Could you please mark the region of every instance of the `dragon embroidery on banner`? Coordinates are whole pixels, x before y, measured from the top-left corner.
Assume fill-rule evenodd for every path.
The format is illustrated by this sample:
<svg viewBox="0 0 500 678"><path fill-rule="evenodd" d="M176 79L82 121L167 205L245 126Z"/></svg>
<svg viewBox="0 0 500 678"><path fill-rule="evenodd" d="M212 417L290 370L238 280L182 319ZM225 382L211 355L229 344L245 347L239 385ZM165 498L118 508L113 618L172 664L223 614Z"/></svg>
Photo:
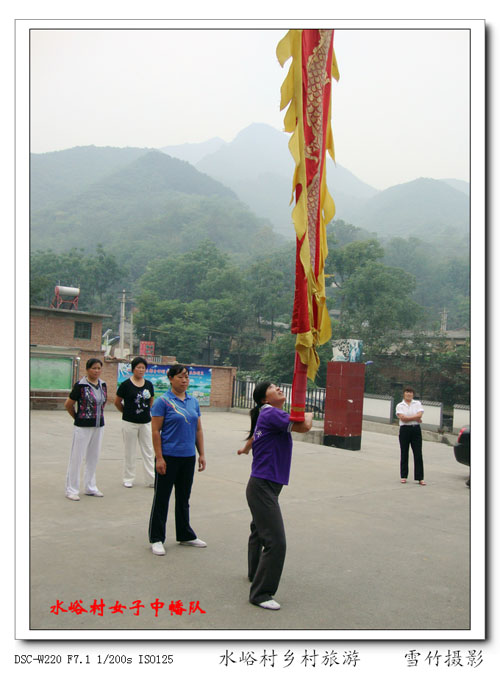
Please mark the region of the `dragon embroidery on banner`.
<svg viewBox="0 0 500 678"><path fill-rule="evenodd" d="M329 49L330 31L319 30L320 37L319 42L307 60L306 68L309 87L305 109L307 122L313 135L312 141L305 146L305 158L315 162L317 166L315 173L308 187L307 198L307 216L310 252L311 252L311 261L316 261L316 252L318 212L320 207L321 157L323 146L323 94L325 85L331 81L327 71L327 62Z"/></svg>
<svg viewBox="0 0 500 678"><path fill-rule="evenodd" d="M291 408L291 421L304 421L307 378L314 380L319 366L318 346L327 342L331 336L331 325L327 307L324 276L324 265L327 254L326 225L334 218L335 206L327 187L325 160L327 151L334 161L333 137L330 122L330 112L332 79L340 79L333 46L333 29L292 29L284 36L277 46L277 56L282 67L291 56L292 62L281 88L280 110L287 109L284 119L285 131L291 133L289 148L295 163L291 202L296 198L292 214L296 236L296 263L295 290L291 329L296 338L296 348Z"/></svg>

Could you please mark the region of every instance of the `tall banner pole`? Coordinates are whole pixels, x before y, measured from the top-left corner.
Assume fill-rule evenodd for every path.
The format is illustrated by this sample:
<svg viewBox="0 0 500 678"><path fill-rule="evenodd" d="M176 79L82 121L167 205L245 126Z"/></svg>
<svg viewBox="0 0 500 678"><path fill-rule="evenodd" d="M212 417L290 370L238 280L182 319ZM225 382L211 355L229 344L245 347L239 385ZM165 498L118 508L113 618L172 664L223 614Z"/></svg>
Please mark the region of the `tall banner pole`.
<svg viewBox="0 0 500 678"><path fill-rule="evenodd" d="M324 267L327 254L326 225L333 219L335 212L334 202L327 189L325 164L326 152L335 160L331 121L331 89L332 77L338 80L339 76L333 45L334 30L330 29L290 30L277 46L277 57L282 67L291 56L292 62L281 89L281 111L288 107L284 120L285 131L291 133L289 148L295 162L291 203L295 202L292 214L296 235L296 262L295 291L291 331L296 336L294 374L292 386L291 421L304 421L307 378L314 380L319 366L317 347L331 338L331 325L326 306Z"/></svg>

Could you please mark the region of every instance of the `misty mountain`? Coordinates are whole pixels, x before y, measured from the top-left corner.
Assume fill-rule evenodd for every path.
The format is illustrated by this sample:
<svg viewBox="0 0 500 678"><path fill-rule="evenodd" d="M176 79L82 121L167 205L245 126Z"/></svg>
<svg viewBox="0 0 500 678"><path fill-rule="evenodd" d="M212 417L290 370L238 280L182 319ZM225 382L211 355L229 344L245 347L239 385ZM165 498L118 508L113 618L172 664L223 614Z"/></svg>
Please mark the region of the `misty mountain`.
<svg viewBox="0 0 500 678"><path fill-rule="evenodd" d="M209 238L222 250L246 259L262 250L262 242L270 252L281 243L283 236L291 241L294 237L290 203L293 162L288 149L288 135L264 124L253 124L240 132L230 144L215 138L203 143L164 147L173 155L158 150L88 146L31 156L31 244L33 249L53 248L56 252L79 246L91 251L98 242L116 247L120 263L128 259L140 268L148 258L176 251L186 251L202 240ZM327 179L336 207L336 217L379 236L384 242L393 237L416 237L446 248L448 254L462 254L468 247L469 217L468 183L455 180L418 179L380 191L361 181L347 169L327 159ZM206 152L196 167L172 154L195 158Z"/></svg>
<svg viewBox="0 0 500 678"><path fill-rule="evenodd" d="M466 181L454 179L443 179L442 181L450 185L451 187L464 193L468 196L470 195L470 184Z"/></svg>
<svg viewBox="0 0 500 678"><path fill-rule="evenodd" d="M158 151L143 150L141 155L132 151L128 164L123 164L123 149L104 149L88 147L59 152L33 156L31 182L33 197L31 215L31 245L33 249L67 250L73 246L93 251L97 242L110 247L120 263L140 268L153 258L186 251L208 238L224 251L247 256L259 250L263 238L270 251L282 242L265 220L258 219L236 196L233 191L189 164ZM62 199L62 176L69 166L71 179L67 181L67 195ZM43 184L53 199L39 200ZM111 171L105 175L100 163L103 154ZM92 182L91 166L97 168ZM77 167L81 156L84 168ZM80 191L78 187L78 177L82 178ZM117 157L112 160L113 150Z"/></svg>
<svg viewBox="0 0 500 678"><path fill-rule="evenodd" d="M206 156L197 163L197 169L211 175L216 175L221 181L230 176L232 180L241 181L257 173L263 172L291 177L293 170L293 161L288 148L289 135L281 132L266 124L254 123L238 133L232 142L227 143L216 151Z"/></svg>
<svg viewBox="0 0 500 678"><path fill-rule="evenodd" d="M453 238L462 241L469 228L468 182L451 179L442 180L420 179L380 191L360 180L348 170L327 157L327 182L336 206L336 217L384 237L399 236L407 237L416 235L427 238ZM290 239L294 237L290 203L293 162L288 149L289 135L279 131L268 125L254 123L240 132L231 143L224 143L197 162L197 168L231 188L242 201L256 214L271 221L276 231ZM176 147L168 147L174 155Z"/></svg>
<svg viewBox="0 0 500 678"><path fill-rule="evenodd" d="M218 137L215 137L207 141L198 143L186 143L179 145L168 146L158 149L161 151L171 156L188 162L194 165L206 156L218 151L218 150L227 143Z"/></svg>
<svg viewBox="0 0 500 678"><path fill-rule="evenodd" d="M244 267L260 256L275 257L278 266L293 266L294 252L290 199L291 163L285 137L274 129L256 125L246 129L230 144L223 144L201 159L197 167L217 167L220 175L224 174L224 157L235 175L226 179L228 185L185 161L152 149L82 147L31 156L31 249L66 253L72 248L80 248L87 259L95 256L97 244L102 244L105 252L113 256L130 287L154 260L192 251L208 240L230 256L233 262ZM436 311L446 307L451 323L458 327L468 316L468 199L466 183L421 178L380 191L366 185L344 168L330 164L328 169L331 183L343 187L343 193L331 189L337 204L337 217L349 223L340 227L339 246L354 239L378 236L386 252L385 264L404 268L416 277L415 300ZM272 228L269 216L275 214L287 232L288 241ZM290 170L289 177L279 170L281 162ZM256 205L265 218L257 215L249 205ZM192 275L196 280L201 273L193 266ZM259 148L254 135L261 139ZM63 267L64 257L57 265Z"/></svg>
<svg viewBox="0 0 500 678"><path fill-rule="evenodd" d="M76 147L62 151L40 154L31 154L30 158L31 182L30 187L31 209L35 211L78 194L105 177L123 168L152 149L136 148L121 148L89 146L85 147Z"/></svg>
<svg viewBox="0 0 500 678"><path fill-rule="evenodd" d="M270 219L277 231L286 237L293 238L294 234L291 216L292 205L290 204L294 166L288 147L289 135L279 131L268 125L255 123L240 132L232 142L228 143L206 156L197 163L197 168L232 188L241 200L247 204L259 216ZM377 190L364 183L343 167L334 164L328 156L327 161L327 179L330 190L335 200L338 213L342 219L342 213L351 213L358 199L366 199L376 194Z"/></svg>
<svg viewBox="0 0 500 678"><path fill-rule="evenodd" d="M363 228L376 232L383 237L406 237L413 236L425 240L432 240L437 237L442 238L467 237L469 230L469 199L462 191L456 190L443 181L424 178L420 178L410 182L398 185L382 191L358 207L355 224Z"/></svg>

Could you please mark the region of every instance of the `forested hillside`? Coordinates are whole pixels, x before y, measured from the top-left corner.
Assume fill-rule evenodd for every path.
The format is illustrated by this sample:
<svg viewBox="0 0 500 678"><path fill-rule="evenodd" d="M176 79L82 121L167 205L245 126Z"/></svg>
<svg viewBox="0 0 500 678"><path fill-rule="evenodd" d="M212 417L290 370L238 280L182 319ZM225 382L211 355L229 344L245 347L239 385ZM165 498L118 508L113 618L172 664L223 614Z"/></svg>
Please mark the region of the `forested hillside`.
<svg viewBox="0 0 500 678"><path fill-rule="evenodd" d="M32 166L31 244L33 250L50 249L60 252L74 247L92 251L98 242L112 250L119 264L127 266L136 279L151 259L188 251L207 238L223 250L237 256L258 254L264 242L268 251L277 248L281 241L266 221L258 218L225 186L197 170L188 163L168 156L158 151L131 152L129 162L124 164L121 149L115 149L117 159L113 162L111 149L106 149L107 167L114 169L108 174L98 165L102 149L72 149L65 158L64 152L39 156ZM62 187L67 167L78 162L79 157L83 157L84 165L80 172L75 167L66 181L66 193ZM48 195L56 196L52 200L36 198L43 192L43 185ZM54 170L55 156L64 161L59 171ZM97 167L92 182L90 166ZM52 171L46 173L43 158ZM77 190L79 175L81 179L81 189ZM95 152L95 163L89 160Z"/></svg>
<svg viewBox="0 0 500 678"><path fill-rule="evenodd" d="M461 255L468 246L469 222L468 183L451 179L441 180L421 178L380 191L362 181L346 168L342 158L338 158L335 165L327 155L326 166L327 184L336 204L336 218L376 233L380 238L401 237L419 237L440 247L445 245L449 254ZM266 125L254 123L239 133L232 142L221 145L216 151L209 153L195 164L198 168L232 189L258 215L269 219L277 231L286 237L293 238L290 201L293 170L293 163L288 147L289 135ZM175 148L168 148L174 155L179 151Z"/></svg>
<svg viewBox="0 0 500 678"><path fill-rule="evenodd" d="M383 237L416 237L430 242L437 239L447 241L450 247L459 243L468 247L469 225L469 201L466 195L443 181L421 178L414 181L391 187L367 200L360 208L354 223L360 227L368 229Z"/></svg>
<svg viewBox="0 0 500 678"><path fill-rule="evenodd" d="M123 168L152 149L99 147L93 146L78 147L50 153L38 154L31 154L30 161L30 190L31 208L34 213L46 207L51 207L62 201L66 201L73 196L78 195L103 178Z"/></svg>
<svg viewBox="0 0 500 678"><path fill-rule="evenodd" d="M56 284L81 287L79 309L112 314L110 326L117 333L121 293L126 288L129 312L133 305L137 339L153 338L160 353L177 355L178 360L232 365L280 380L289 378L293 362L293 341L289 328L293 302L295 253L291 215L288 224L290 238L279 236L268 219L260 218L237 196L235 186L253 166L248 152L248 168L233 164L234 176L230 188L187 162L155 150L84 147L31 157L31 304L49 305ZM401 344L403 335L439 329L442 311L446 310L449 329L469 328L468 201L464 183L421 179L377 193L343 169L346 206L358 215L358 222L337 218L328 226L327 303L333 319L333 338L362 337L366 356L384 356L389 351L413 351L415 361L429 361L426 341ZM285 214L292 208L282 206L278 188L284 193L286 181L273 164L270 173L258 172L247 186L265 214L275 208ZM467 358L450 356L442 366L451 372ZM325 345L317 384L322 384L330 349ZM228 148L217 143L213 157ZM251 133L239 140L246 147Z"/></svg>

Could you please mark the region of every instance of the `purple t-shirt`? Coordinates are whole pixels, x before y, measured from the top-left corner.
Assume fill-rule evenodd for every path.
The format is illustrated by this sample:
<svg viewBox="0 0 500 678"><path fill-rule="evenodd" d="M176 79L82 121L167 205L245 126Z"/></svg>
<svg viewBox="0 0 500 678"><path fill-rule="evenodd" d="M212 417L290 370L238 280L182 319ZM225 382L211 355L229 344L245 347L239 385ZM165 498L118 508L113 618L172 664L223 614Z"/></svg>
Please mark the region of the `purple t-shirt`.
<svg viewBox="0 0 500 678"><path fill-rule="evenodd" d="M290 415L282 410L266 404L261 409L254 432L254 438L252 446L253 458L251 476L268 480L284 485L288 484L290 472L292 449L292 443L291 428L293 424L290 420Z"/></svg>

